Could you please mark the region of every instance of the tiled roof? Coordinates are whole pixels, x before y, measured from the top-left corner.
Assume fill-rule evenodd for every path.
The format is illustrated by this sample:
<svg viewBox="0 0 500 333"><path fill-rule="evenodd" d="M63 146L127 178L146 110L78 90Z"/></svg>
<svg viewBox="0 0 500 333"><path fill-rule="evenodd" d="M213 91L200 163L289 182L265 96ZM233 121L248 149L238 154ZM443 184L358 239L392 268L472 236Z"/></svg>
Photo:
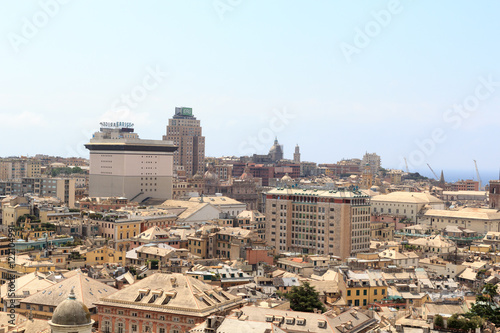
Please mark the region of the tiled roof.
<svg viewBox="0 0 500 333"><path fill-rule="evenodd" d="M72 276L37 293L22 300L21 303L44 305L55 307L64 300L68 298L71 288L74 287L76 299L82 302L90 309L94 307L96 302L101 298L112 294L118 290L116 289L86 276L79 271Z"/></svg>
<svg viewBox="0 0 500 333"><path fill-rule="evenodd" d="M443 203L443 201L433 196L428 193L416 192L402 192L396 191L398 192L394 192L384 195L380 195L376 196L371 199L372 203L381 202L390 202L411 203L418 204L439 203Z"/></svg>
<svg viewBox="0 0 500 333"><path fill-rule="evenodd" d="M460 210L428 210L424 215L430 217L434 216L439 217L459 218L468 219L493 220L500 220L500 213L497 209L479 208L472 208L468 207Z"/></svg>
<svg viewBox="0 0 500 333"><path fill-rule="evenodd" d="M194 316L206 316L217 311L224 308L231 307L244 302L241 297L234 296L224 291L219 287L215 287L204 283L194 278L180 274L175 273L171 274L160 273L156 273L129 286L113 294L103 298L98 304L103 305L124 307L128 308L163 312L170 313L186 314Z"/></svg>

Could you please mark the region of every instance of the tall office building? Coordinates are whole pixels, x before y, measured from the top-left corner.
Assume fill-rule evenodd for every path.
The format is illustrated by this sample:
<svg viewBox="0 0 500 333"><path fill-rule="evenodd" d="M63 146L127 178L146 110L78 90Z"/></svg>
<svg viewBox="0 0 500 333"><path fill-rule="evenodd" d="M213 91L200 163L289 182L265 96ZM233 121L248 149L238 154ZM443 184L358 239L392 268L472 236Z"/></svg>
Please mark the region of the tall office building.
<svg viewBox="0 0 500 333"><path fill-rule="evenodd" d="M133 124L118 122L116 123L101 123L101 131L95 133L89 143L84 146L90 150L90 173L89 196L94 197L125 197L131 201L140 202L148 198L166 200L172 198L173 184L173 154L176 148L172 142L161 140L142 140L134 131Z"/></svg>
<svg viewBox="0 0 500 333"><path fill-rule="evenodd" d="M294 188L276 188L266 193L266 244L275 248L277 253L292 251L308 254L321 254L337 256L344 259L360 252L365 252L369 250L370 240L370 201L368 196L358 191L338 190L334 191L310 190Z"/></svg>
<svg viewBox="0 0 500 333"><path fill-rule="evenodd" d="M176 107L173 118L169 119L169 123L166 129L166 135L163 136L163 140L173 141L174 145L178 146L178 150L174 152L173 158L174 168L181 167L185 170L187 176L192 176L198 173L202 174L204 171L205 145L205 138L202 134L202 128L199 121L192 115L192 108L180 107Z"/></svg>

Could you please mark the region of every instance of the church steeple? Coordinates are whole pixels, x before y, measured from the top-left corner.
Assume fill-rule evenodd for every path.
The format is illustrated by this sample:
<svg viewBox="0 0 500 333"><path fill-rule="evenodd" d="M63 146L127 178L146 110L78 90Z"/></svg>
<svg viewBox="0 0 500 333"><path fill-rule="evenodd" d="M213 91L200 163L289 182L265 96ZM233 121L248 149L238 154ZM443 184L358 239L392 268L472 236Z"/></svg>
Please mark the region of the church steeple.
<svg viewBox="0 0 500 333"><path fill-rule="evenodd" d="M445 182L443 170L441 170L441 174L439 182L444 184Z"/></svg>
<svg viewBox="0 0 500 333"><path fill-rule="evenodd" d="M293 163L300 164L300 149L298 145L298 143L295 148L295 151L293 157L294 161L295 162Z"/></svg>

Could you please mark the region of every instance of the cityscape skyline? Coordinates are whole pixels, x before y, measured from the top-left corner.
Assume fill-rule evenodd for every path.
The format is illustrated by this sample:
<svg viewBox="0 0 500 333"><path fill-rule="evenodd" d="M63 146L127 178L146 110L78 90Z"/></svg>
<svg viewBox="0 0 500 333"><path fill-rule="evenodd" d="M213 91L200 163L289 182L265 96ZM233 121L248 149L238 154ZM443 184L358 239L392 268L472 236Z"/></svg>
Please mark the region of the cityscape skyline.
<svg viewBox="0 0 500 333"><path fill-rule="evenodd" d="M500 2L405 0L252 0L105 0L27 0L0 2L0 272L0 331L35 333L181 333L268 332L299 333L500 333L500 157L490 145L499 126L500 74L498 42Z"/></svg>
<svg viewBox="0 0 500 333"><path fill-rule="evenodd" d="M500 160L491 154L485 143L498 124L494 106L498 102L496 61L499 51L492 41L499 25L493 13L500 5L492 1L488 8L466 3L402 3L395 1L302 4L298 2L291 6L281 2L270 4L241 2L223 10L211 3L200 5L193 2L154 2L158 9L154 14L134 2L84 3L58 1L57 6L47 9L47 2L6 3L0 26L0 34L4 36L0 53L5 60L0 66L5 79L1 83L0 122L23 124L22 132L13 126L5 127L0 136L16 144L4 145L1 155L42 154L89 157L84 145L97 129L99 121L130 121L136 123L136 131L148 139L160 139L176 106L191 107L203 124L207 156L262 154L268 151L276 135L285 148L285 156L291 159L296 143L301 146L301 160L325 163L361 156L367 151L379 153L384 167L404 169L404 157L409 161L410 169L430 177L427 162L436 170L463 171L463 178L474 177L473 159L477 160L480 173L496 179ZM44 12L49 20L40 22L31 36L26 34L36 18L43 17ZM118 8L121 14L110 20L106 13ZM87 17L92 17L93 27L86 27ZM173 33L181 26L184 34ZM165 36L165 43L159 42L158 36ZM455 15L437 15L446 11Z"/></svg>

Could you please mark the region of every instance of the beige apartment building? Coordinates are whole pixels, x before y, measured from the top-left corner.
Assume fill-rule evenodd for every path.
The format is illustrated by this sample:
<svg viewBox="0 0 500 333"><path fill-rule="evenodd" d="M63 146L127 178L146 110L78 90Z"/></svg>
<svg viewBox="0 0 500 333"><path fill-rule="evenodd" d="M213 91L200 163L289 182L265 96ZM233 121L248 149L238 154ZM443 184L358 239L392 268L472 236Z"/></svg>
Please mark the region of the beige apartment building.
<svg viewBox="0 0 500 333"><path fill-rule="evenodd" d="M277 253L290 251L308 254L323 254L337 256L343 259L369 250L370 234L370 204L369 197L358 191L338 190L310 190L290 188L276 188L266 193L266 241L268 246L274 247Z"/></svg>
<svg viewBox="0 0 500 333"><path fill-rule="evenodd" d="M173 152L177 149L171 141L157 140L144 140L139 138L132 128L133 124L123 123L101 123L102 127L85 146L90 152L90 178L89 197L124 197L131 201L140 202L149 198L166 200L172 198L173 158Z"/></svg>
<svg viewBox="0 0 500 333"><path fill-rule="evenodd" d="M40 197L56 197L66 204L68 207L73 208L75 205L75 179L61 178L35 177L25 177L19 180L13 180L5 182L0 182L0 194L7 195L17 195L21 196L27 194L31 194Z"/></svg>
<svg viewBox="0 0 500 333"><path fill-rule="evenodd" d="M11 158L9 159L0 160L0 180L4 180L4 181L16 179L20 179L26 177L37 177L41 176L41 164L39 160L32 158Z"/></svg>
<svg viewBox="0 0 500 333"><path fill-rule="evenodd" d="M375 214L384 214L404 216L411 222L418 222L417 217L422 208L427 206L433 209L440 210L444 210L444 205L443 201L427 193L419 192L393 192L389 194L378 195L371 198L371 202L372 212Z"/></svg>
<svg viewBox="0 0 500 333"><path fill-rule="evenodd" d="M192 115L192 108L180 107L175 107L175 114L172 119L169 119L169 123L166 129L166 135L163 136L163 140L172 141L178 148L173 154L173 162L174 168L182 166L189 178L197 173L202 174L204 171L205 145L205 138L202 134L202 128L199 121Z"/></svg>
<svg viewBox="0 0 500 333"><path fill-rule="evenodd" d="M422 224L430 225L434 230L441 230L446 228L447 226L452 225L472 230L480 234L486 234L491 231L497 232L500 231L500 214L497 209L479 208L473 208L469 207L458 210L428 210L424 215L420 222Z"/></svg>

